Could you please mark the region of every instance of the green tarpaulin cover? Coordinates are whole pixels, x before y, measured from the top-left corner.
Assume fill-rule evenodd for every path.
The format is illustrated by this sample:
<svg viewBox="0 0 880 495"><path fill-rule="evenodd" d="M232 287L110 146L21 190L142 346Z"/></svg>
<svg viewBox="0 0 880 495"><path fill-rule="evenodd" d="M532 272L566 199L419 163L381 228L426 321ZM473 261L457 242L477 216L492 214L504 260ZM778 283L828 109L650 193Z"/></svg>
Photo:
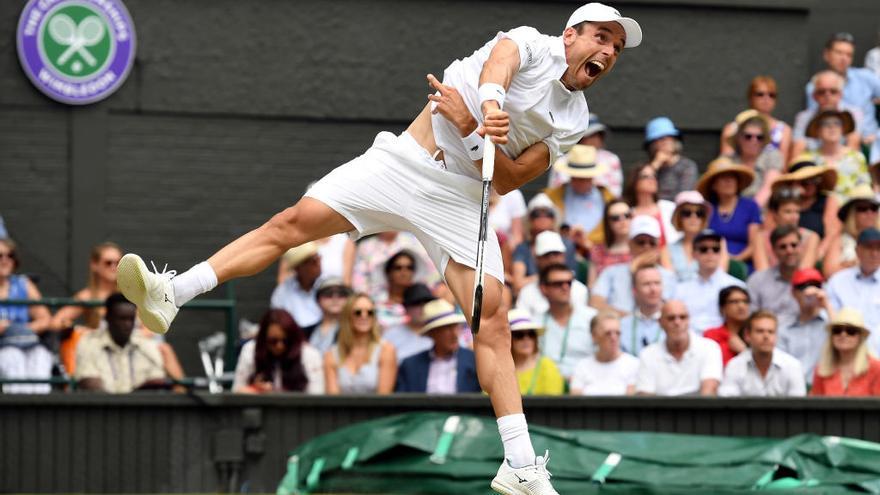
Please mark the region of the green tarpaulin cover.
<svg viewBox="0 0 880 495"><path fill-rule="evenodd" d="M735 494L769 489L777 493L880 493L880 444L845 438L806 434L784 439L629 432L573 431L530 425L530 436L538 454L550 449L552 482L561 495L603 493L654 494ZM411 413L355 424L313 439L291 452L287 474L278 487L279 495L302 493L487 494L503 453L494 418L464 415L452 417L447 413Z"/></svg>

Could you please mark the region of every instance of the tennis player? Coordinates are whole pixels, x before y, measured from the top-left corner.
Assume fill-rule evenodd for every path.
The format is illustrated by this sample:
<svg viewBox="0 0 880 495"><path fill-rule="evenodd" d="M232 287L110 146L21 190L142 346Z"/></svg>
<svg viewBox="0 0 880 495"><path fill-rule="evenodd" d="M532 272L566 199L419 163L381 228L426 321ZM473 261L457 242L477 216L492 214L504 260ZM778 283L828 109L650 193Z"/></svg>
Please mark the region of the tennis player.
<svg viewBox="0 0 880 495"><path fill-rule="evenodd" d="M167 332L180 306L226 281L260 273L291 247L344 231L361 236L388 230L411 231L422 243L466 314L471 314L480 218L482 137L488 134L496 147L494 186L501 195L517 188L540 175L585 134L589 112L583 91L611 70L623 48L638 46L643 35L637 22L600 3L589 3L574 11L560 36L547 36L528 26L502 32L468 57L453 62L445 71L443 81L427 76L433 90L425 107L403 134L378 133L372 146L362 155L335 169L310 188L301 200L184 273L149 271L141 258L131 253L123 257L118 267L118 285L127 298L138 305L143 322L155 333ZM529 435L511 357L507 310L501 303L503 271L500 249L492 231L486 248L484 269L486 274L480 330L474 341L480 386L490 395L506 455L491 485L497 492L507 494L555 494L547 469L548 455L536 456Z"/></svg>

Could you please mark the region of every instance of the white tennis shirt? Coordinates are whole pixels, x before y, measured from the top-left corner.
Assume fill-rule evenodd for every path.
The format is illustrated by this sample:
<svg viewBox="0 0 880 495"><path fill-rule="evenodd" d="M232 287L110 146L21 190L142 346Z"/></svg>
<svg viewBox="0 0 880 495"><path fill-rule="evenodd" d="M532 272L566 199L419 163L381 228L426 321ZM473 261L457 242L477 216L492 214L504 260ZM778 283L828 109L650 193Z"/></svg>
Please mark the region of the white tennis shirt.
<svg viewBox="0 0 880 495"><path fill-rule="evenodd" d="M583 91L568 91L560 80L567 67L564 46L562 38L543 35L533 28L522 26L499 34L467 58L452 62L444 71L443 83L458 90L471 113L478 122L482 121L478 90L480 73L494 46L502 39L511 39L519 47L520 67L513 77L502 108L510 115L509 142L500 147L507 156L514 159L530 146L541 141L546 143L550 151L548 167L580 140L588 125L589 111ZM436 145L444 151L444 160L449 171L480 180L480 173L468 157L458 129L438 113L431 116Z"/></svg>

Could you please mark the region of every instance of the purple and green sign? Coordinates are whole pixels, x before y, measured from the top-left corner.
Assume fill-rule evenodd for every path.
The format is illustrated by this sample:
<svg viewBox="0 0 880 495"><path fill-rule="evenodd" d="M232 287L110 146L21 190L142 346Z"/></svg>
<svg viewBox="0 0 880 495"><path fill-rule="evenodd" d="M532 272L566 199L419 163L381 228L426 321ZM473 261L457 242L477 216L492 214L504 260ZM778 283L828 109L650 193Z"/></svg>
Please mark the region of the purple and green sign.
<svg viewBox="0 0 880 495"><path fill-rule="evenodd" d="M106 98L123 84L134 62L135 50L135 33L132 19L121 0L29 0L21 15L17 31L17 42L19 58L25 73L38 89L54 100L71 105L89 104Z"/></svg>

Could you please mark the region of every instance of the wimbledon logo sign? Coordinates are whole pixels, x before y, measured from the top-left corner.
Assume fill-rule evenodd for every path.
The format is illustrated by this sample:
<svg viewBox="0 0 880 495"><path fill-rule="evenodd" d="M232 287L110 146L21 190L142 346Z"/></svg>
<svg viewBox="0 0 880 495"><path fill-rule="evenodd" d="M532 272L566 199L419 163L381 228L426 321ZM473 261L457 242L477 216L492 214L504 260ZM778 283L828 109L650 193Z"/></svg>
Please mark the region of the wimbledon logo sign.
<svg viewBox="0 0 880 495"><path fill-rule="evenodd" d="M135 33L131 17L121 0L29 0L20 17L17 32L17 42L19 58L25 73L38 89L54 100L73 105L82 105L105 99L123 84L134 62L135 46Z"/></svg>

